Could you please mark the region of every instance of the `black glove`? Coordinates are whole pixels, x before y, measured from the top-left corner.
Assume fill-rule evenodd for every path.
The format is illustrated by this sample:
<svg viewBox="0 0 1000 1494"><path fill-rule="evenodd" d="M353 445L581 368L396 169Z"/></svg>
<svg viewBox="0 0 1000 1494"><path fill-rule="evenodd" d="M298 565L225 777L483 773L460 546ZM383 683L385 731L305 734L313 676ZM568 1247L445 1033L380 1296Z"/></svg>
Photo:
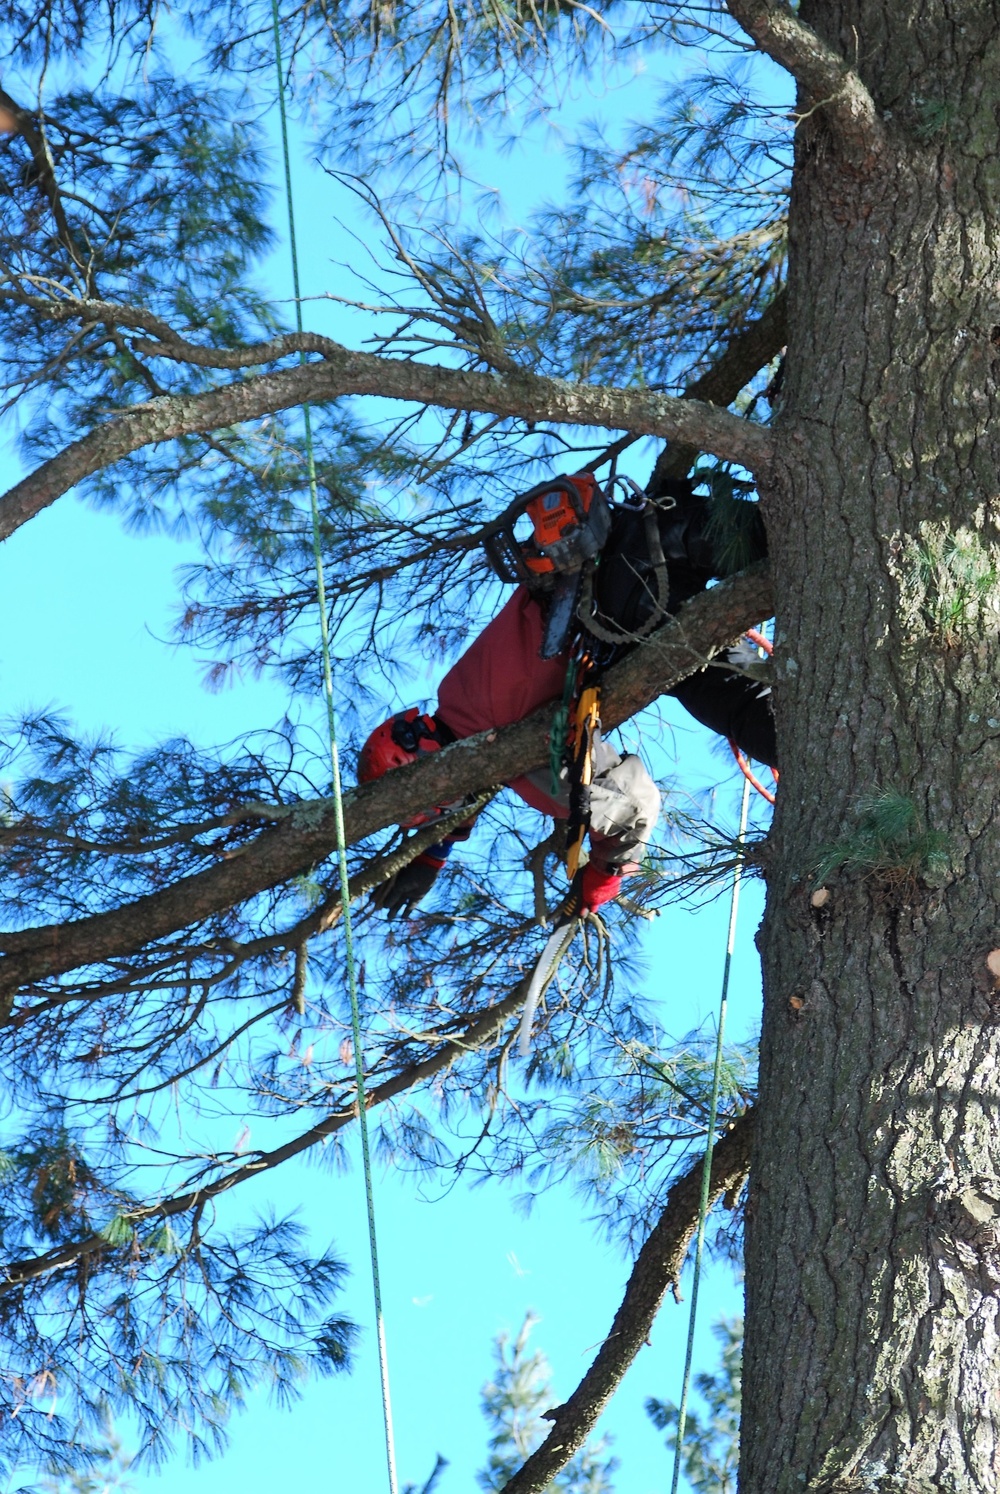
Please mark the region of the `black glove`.
<svg viewBox="0 0 1000 1494"><path fill-rule="evenodd" d="M375 907L386 912L389 920L401 915L407 918L411 911L430 891L442 866L428 861L418 855L414 860L393 876L372 891L371 900Z"/></svg>

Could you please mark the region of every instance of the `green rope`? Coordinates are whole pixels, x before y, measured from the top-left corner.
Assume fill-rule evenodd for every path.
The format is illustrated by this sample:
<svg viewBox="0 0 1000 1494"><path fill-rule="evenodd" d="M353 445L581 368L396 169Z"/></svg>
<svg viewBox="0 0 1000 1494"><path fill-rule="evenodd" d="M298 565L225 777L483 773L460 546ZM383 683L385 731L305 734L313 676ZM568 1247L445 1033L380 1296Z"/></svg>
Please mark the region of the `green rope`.
<svg viewBox="0 0 1000 1494"><path fill-rule="evenodd" d="M551 791L553 795L558 796L562 789L561 775L563 766L563 759L569 728L569 709L573 694L580 661L574 656L569 659L561 702L553 717L549 735Z"/></svg>
<svg viewBox="0 0 1000 1494"><path fill-rule="evenodd" d="M734 871L729 925L722 984L708 1126L708 1138L703 1167L686 1352L676 1438L671 1494L677 1494L691 1380L696 1320L703 1250L709 1204L711 1169L717 1121L725 1027L730 976L735 939L750 791L750 781L744 778L738 841L739 850Z"/></svg>
<svg viewBox="0 0 1000 1494"><path fill-rule="evenodd" d="M398 1494L388 1366L375 1219L371 1161L364 1076L364 1058L351 918L346 844L333 689L333 681L310 408L308 402L303 406L313 542L320 622L323 681L327 715L339 877L356 1080L357 1104L360 1128L383 1411L386 1454L390 1494ZM272 0L275 56L297 331L303 331L300 285L281 52L278 0ZM300 363L305 363L305 354L300 352Z"/></svg>

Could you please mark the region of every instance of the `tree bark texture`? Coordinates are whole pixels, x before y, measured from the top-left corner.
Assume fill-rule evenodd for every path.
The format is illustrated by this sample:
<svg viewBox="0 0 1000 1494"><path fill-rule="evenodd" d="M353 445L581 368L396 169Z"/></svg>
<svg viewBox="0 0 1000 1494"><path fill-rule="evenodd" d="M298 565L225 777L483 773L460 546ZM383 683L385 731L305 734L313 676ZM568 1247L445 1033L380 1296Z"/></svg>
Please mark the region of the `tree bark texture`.
<svg viewBox="0 0 1000 1494"><path fill-rule="evenodd" d="M799 14L860 73L886 126L881 151L864 163L815 100L801 94L792 204L787 374L767 506L778 619L777 702L782 779L770 852L761 1084L747 1229L747 1337L742 1493L964 1494L1000 1486L1000 1003L986 958L1000 939L996 877L1000 848L1000 123L1000 12L981 0L804 0ZM871 795L913 806L913 826L891 834ZM844 859L813 899L823 848L834 844ZM923 832L943 837L936 858Z"/></svg>

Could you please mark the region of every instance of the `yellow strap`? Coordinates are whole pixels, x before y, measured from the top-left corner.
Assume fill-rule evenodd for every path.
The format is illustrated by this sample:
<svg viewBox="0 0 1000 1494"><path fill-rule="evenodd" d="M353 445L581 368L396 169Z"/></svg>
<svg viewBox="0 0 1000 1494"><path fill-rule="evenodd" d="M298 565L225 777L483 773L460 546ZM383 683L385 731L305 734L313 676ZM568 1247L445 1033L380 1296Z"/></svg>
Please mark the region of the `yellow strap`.
<svg viewBox="0 0 1000 1494"><path fill-rule="evenodd" d="M590 685L582 691L574 713L574 772L579 783L586 789L593 782L593 749L596 731L600 724L600 685ZM588 823L584 820L576 829L572 842L567 845L566 858L567 875L571 882L576 875Z"/></svg>
<svg viewBox="0 0 1000 1494"><path fill-rule="evenodd" d="M600 689L597 685L587 687L581 694L577 710L577 738L578 750L582 748L584 755L580 777L582 783L587 787L593 780L593 756L594 734L600 723Z"/></svg>
<svg viewBox="0 0 1000 1494"><path fill-rule="evenodd" d="M580 856L586 832L586 826L581 824L573 843L567 847L566 863L568 879L572 882L577 872Z"/></svg>

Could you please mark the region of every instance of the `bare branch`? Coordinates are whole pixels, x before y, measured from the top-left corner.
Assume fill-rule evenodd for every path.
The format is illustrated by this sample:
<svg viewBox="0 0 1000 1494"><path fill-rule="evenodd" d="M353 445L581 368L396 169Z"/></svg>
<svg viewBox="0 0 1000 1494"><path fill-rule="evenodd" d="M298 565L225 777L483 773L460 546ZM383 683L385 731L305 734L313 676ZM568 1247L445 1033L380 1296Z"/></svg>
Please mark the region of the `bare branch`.
<svg viewBox="0 0 1000 1494"><path fill-rule="evenodd" d="M785 344L787 335L787 295L783 288L773 299L762 315L732 338L715 364L686 387L684 397L726 407L735 399L757 373L777 355ZM657 460L649 486L652 493L657 492L657 484L665 479L685 477L700 454L698 447L671 441Z"/></svg>
<svg viewBox="0 0 1000 1494"><path fill-rule="evenodd" d="M858 166L871 165L883 149L887 135L874 100L854 68L781 0L725 0L729 12L760 49L791 74L801 86L809 111L820 110Z"/></svg>
<svg viewBox="0 0 1000 1494"><path fill-rule="evenodd" d="M772 441L768 431L714 406L642 390L579 384L522 371L502 374L453 369L352 351L330 342L321 361L258 375L201 393L161 397L136 406L102 424L46 462L0 497L0 541L83 479L144 447L233 425L305 403L322 404L344 395L368 394L449 409L481 411L528 421L553 421L654 435L691 444L760 473L771 463ZM293 335L281 340L287 352L299 339Z"/></svg>
<svg viewBox="0 0 1000 1494"><path fill-rule="evenodd" d="M336 836L332 800L319 800L276 808L276 820L256 838L221 862L114 910L75 921L0 933L0 992L12 993L22 985L135 952L149 943L200 922L316 866L335 850ZM547 762L552 706L543 707L519 723L461 741L345 795L346 841L351 845L386 827L403 822L429 805L447 803L510 780ZM603 713L608 728L626 720L697 669L774 610L769 573L762 564L724 582L686 604L675 619L654 633L604 678Z"/></svg>
<svg viewBox="0 0 1000 1494"><path fill-rule="evenodd" d="M588 1371L565 1403L546 1415L554 1425L543 1443L504 1486L505 1494L540 1494L582 1446L650 1332L667 1290L677 1282L697 1226L703 1161L702 1157L671 1187L663 1213L639 1253L610 1330ZM752 1109L744 1113L715 1147L711 1169L710 1204L738 1188L748 1172L754 1117Z"/></svg>

